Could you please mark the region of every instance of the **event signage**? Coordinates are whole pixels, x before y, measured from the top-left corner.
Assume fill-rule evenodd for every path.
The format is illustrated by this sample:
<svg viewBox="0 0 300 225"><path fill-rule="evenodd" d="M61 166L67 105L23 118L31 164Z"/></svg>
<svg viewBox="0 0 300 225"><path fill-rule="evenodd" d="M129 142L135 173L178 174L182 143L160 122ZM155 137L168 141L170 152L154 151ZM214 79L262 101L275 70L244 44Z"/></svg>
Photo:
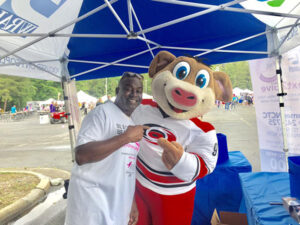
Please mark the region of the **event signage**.
<svg viewBox="0 0 300 225"><path fill-rule="evenodd" d="M258 131L261 162L261 167L262 171L286 171L285 155L283 151L283 141L281 121L279 104L279 100L277 95L278 91L278 87L275 63L275 58L267 58L263 59L250 61L250 70L254 94L254 98ZM299 102L300 96L300 46L283 55L281 64L283 76L283 89L287 94L284 98L284 108L289 155L300 155L300 106Z"/></svg>

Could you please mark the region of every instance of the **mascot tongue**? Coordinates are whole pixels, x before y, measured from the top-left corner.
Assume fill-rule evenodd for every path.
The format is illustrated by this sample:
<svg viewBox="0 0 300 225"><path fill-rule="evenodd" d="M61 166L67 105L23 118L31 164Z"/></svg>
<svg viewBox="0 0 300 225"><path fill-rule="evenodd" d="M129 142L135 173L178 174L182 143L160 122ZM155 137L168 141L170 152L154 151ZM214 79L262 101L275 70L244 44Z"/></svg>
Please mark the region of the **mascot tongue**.
<svg viewBox="0 0 300 225"><path fill-rule="evenodd" d="M174 107L173 110L174 111L177 113L182 113L183 111L184 110L180 109Z"/></svg>
<svg viewBox="0 0 300 225"><path fill-rule="evenodd" d="M175 107L169 103L169 105L173 111L177 113L182 113L187 111L185 110L183 110Z"/></svg>

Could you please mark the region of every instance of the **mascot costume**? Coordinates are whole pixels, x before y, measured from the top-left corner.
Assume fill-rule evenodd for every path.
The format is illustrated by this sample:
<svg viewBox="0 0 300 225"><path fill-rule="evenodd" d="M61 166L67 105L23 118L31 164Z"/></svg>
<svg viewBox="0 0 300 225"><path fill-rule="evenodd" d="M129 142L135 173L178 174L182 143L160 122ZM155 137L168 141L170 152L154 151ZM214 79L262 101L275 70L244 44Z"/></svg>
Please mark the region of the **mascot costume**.
<svg viewBox="0 0 300 225"><path fill-rule="evenodd" d="M193 212L195 190L196 186L195 181L211 173L215 168L218 156L218 148L216 132L213 126L207 122L203 122L198 118L208 112L215 105L215 99L226 102L232 100L232 87L228 75L222 72L213 72L209 67L192 57L177 57L166 51L161 51L155 57L149 66L149 75L152 80L152 93L155 101L147 105L141 105L134 111L132 118L135 123L150 127L144 133L137 162L137 169L136 200L139 211L139 225L186 225L191 224Z"/></svg>

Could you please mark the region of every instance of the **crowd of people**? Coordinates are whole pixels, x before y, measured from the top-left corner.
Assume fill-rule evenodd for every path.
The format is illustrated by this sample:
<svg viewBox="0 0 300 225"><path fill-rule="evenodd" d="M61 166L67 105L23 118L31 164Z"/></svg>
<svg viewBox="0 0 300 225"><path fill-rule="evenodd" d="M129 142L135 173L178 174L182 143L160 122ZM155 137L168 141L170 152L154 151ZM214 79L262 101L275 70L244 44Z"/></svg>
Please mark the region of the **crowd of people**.
<svg viewBox="0 0 300 225"><path fill-rule="evenodd" d="M254 104L254 98L253 94L244 94L240 96L233 94L233 97L231 102L226 102L226 103L216 100L216 103L215 103L218 108L223 108L227 111L233 110L236 109L237 105L242 104L242 105L246 105L250 106Z"/></svg>

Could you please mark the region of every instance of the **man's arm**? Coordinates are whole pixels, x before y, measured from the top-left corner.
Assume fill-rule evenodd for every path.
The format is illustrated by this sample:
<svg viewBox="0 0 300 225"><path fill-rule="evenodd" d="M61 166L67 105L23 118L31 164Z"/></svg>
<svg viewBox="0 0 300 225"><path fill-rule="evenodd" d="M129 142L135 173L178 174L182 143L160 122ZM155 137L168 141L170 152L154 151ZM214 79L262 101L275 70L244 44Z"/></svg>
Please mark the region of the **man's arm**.
<svg viewBox="0 0 300 225"><path fill-rule="evenodd" d="M127 130L122 134L118 135L106 140L100 141L93 141L76 147L75 152L75 158L78 165L82 165L88 163L96 162L101 160L105 158L121 147L129 143L133 142L137 142L141 140L143 136L144 128L143 126L139 125L137 126L128 126Z"/></svg>
<svg viewBox="0 0 300 225"><path fill-rule="evenodd" d="M131 207L131 211L130 212L128 225L136 225L138 221L139 212L138 211L137 205L134 197L133 202Z"/></svg>

